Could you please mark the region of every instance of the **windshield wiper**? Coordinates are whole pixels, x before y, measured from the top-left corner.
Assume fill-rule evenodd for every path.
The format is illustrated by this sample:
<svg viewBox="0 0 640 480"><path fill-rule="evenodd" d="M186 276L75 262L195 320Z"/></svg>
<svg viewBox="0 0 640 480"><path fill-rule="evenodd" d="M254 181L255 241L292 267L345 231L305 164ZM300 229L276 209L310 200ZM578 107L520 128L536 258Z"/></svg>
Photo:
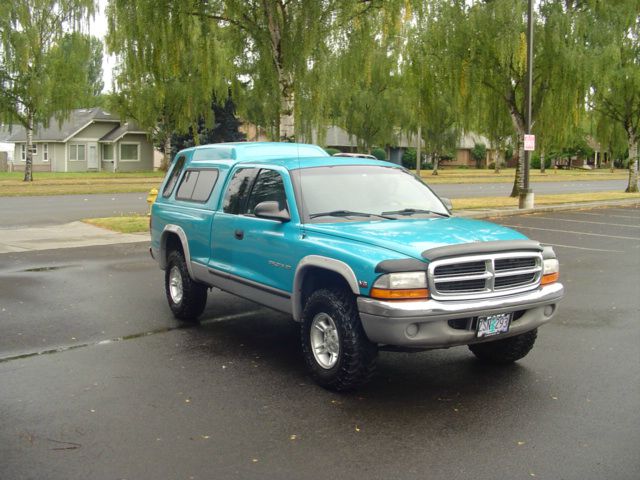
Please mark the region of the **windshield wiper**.
<svg viewBox="0 0 640 480"><path fill-rule="evenodd" d="M382 215L406 215L408 216L416 214L432 214L437 215L448 218L450 215L444 213L428 210L407 208L399 210L393 211L388 211L382 212Z"/></svg>
<svg viewBox="0 0 640 480"><path fill-rule="evenodd" d="M375 217L387 219L392 220L396 220L396 218L384 215L385 214L377 214L362 212L358 212L347 210L333 210L335 211L322 212L310 214L309 217L311 219L324 216L345 217L352 216L371 217Z"/></svg>

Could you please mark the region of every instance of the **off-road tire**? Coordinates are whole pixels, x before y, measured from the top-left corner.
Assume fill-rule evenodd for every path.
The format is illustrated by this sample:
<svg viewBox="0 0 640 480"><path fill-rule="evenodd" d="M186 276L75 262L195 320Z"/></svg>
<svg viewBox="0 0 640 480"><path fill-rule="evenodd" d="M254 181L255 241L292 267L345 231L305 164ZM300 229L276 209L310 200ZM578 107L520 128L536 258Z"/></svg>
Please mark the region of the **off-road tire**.
<svg viewBox="0 0 640 480"><path fill-rule="evenodd" d="M537 336L537 328L528 332L512 337L505 339L470 345L469 348L476 357L484 362L496 364L509 364L521 359L527 355L534 346Z"/></svg>
<svg viewBox="0 0 640 480"><path fill-rule="evenodd" d="M202 313L206 305L208 287L195 281L190 277L184 257L180 251L174 250L169 255L167 259L167 266L165 272L165 292L170 307L175 317L180 320L185 321L195 321ZM182 295L177 302L172 295L171 290L171 276L176 274L178 272L181 280Z"/></svg>
<svg viewBox="0 0 640 480"><path fill-rule="evenodd" d="M354 296L351 292L344 290L338 290L320 289L313 293L306 302L303 312L303 319L301 333L302 352L310 374L317 383L327 389L341 392L353 390L369 382L375 371L377 354L378 350L377 346L369 341L365 333L360 320ZM335 326L339 348L335 365L330 368L323 367L315 357L312 348L311 330L314 318L325 313L332 319Z"/></svg>

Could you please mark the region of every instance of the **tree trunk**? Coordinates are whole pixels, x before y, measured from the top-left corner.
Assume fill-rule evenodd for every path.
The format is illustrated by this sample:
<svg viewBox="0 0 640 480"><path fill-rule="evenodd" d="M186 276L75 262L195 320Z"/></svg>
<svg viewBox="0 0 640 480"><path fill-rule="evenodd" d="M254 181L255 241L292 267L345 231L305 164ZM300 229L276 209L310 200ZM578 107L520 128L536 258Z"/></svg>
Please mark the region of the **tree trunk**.
<svg viewBox="0 0 640 480"><path fill-rule="evenodd" d="M628 133L629 155L629 178L628 185L625 192L631 193L635 193L639 191L638 186L638 139L634 131L629 130Z"/></svg>
<svg viewBox="0 0 640 480"><path fill-rule="evenodd" d="M295 103L293 88L293 83L290 75L284 74L280 74L280 111L279 116L279 140L286 142L295 142L295 131L294 108Z"/></svg>
<svg viewBox="0 0 640 480"><path fill-rule="evenodd" d="M422 130L421 125L418 125L418 130L417 134L418 138L418 142L416 152L416 167L415 172L419 179L420 177L421 179L421 159L422 151L421 153L422 135Z"/></svg>
<svg viewBox="0 0 640 480"><path fill-rule="evenodd" d="M433 158L434 158L433 166L434 166L432 173L432 175L438 175L439 158L438 154L434 154Z"/></svg>
<svg viewBox="0 0 640 480"><path fill-rule="evenodd" d="M24 172L24 181L29 182L33 181L33 139L34 117L33 112L29 111L27 113L26 144L26 160Z"/></svg>
<svg viewBox="0 0 640 480"><path fill-rule="evenodd" d="M171 135L167 134L164 141L164 154L160 169L161 170L166 172L168 169L171 162L171 152L172 148L171 139Z"/></svg>
<svg viewBox="0 0 640 480"><path fill-rule="evenodd" d="M514 102L510 106L510 114L513 125L517 135L518 147L518 161L516 165L516 169L513 187L510 197L518 197L524 188L524 179L523 175L525 158L524 153L524 145L525 121L522 115L517 110ZM515 103L515 95L513 95L514 101Z"/></svg>
<svg viewBox="0 0 640 480"><path fill-rule="evenodd" d="M495 174L499 174L500 172L500 156L498 151L497 149L493 151L494 165L494 172Z"/></svg>
<svg viewBox="0 0 640 480"><path fill-rule="evenodd" d="M524 166L524 150L523 137L519 133L518 138L518 161L516 164L516 168L513 187L511 192L510 197L518 197L524 188L524 178L523 174Z"/></svg>
<svg viewBox="0 0 640 480"><path fill-rule="evenodd" d="M541 150L540 159L540 171L543 175L545 172L546 167L545 164L545 150L543 149Z"/></svg>

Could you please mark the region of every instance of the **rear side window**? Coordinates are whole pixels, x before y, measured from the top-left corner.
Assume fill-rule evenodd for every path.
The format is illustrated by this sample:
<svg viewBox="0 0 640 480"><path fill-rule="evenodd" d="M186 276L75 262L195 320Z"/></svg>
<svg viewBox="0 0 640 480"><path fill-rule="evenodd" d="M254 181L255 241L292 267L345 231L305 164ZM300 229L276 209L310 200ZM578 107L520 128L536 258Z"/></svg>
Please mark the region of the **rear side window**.
<svg viewBox="0 0 640 480"><path fill-rule="evenodd" d="M165 198L170 196L174 189L178 179L183 169L185 162L185 156L180 156L176 161L174 165L168 180L166 184L162 194Z"/></svg>
<svg viewBox="0 0 640 480"><path fill-rule="evenodd" d="M180 200L204 203L208 201L218 177L218 170L214 169L202 170L186 170L176 194L176 199Z"/></svg>
<svg viewBox="0 0 640 480"><path fill-rule="evenodd" d="M253 184L255 178L258 172L258 169L252 168L244 168L236 171L231 180L224 198L223 207L224 213L238 214L242 211L249 193Z"/></svg>

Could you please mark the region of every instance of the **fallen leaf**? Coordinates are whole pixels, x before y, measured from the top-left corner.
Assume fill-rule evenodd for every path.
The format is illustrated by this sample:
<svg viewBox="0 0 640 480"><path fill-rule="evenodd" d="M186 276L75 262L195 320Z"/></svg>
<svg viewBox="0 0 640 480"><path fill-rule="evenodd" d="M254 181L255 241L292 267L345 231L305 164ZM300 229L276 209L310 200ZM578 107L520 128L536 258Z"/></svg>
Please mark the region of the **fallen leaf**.
<svg viewBox="0 0 640 480"><path fill-rule="evenodd" d="M356 432L360 432L360 429L358 425L355 425L355 430Z"/></svg>
<svg viewBox="0 0 640 480"><path fill-rule="evenodd" d="M521 446L526 444L527 443L523 441L519 441L518 440L517 445Z"/></svg>

